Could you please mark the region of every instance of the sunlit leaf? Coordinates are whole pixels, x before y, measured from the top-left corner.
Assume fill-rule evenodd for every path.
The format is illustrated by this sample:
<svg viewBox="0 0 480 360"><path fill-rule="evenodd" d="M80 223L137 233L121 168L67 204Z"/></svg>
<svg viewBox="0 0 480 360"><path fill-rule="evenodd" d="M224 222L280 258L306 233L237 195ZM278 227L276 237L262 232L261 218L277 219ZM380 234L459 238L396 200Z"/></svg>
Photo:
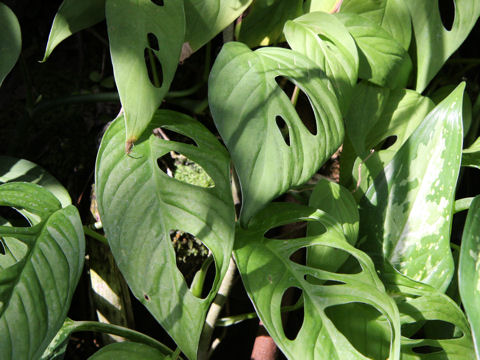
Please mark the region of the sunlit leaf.
<svg viewBox="0 0 480 360"><path fill-rule="evenodd" d="M480 198L478 195L472 203L469 210L462 239L459 266L458 274L459 280L459 289L463 305L468 317L472 331L475 345L475 349L478 359L480 356L479 350L480 342L480 315L478 311L480 307Z"/></svg>
<svg viewBox="0 0 480 360"><path fill-rule="evenodd" d="M252 216L274 198L287 190L292 186L306 182L317 170L339 147L343 138L343 126L335 95L328 89L329 83L322 71L310 60L298 52L277 48L264 48L253 52L244 44L232 42L225 44L214 65L209 79L209 103L215 123L230 153L241 184L243 200L241 215L242 225L246 225ZM276 82L276 78L284 77L299 87L308 97L314 118L306 127L297 113L289 98ZM280 130L279 119L287 126Z"/></svg>
<svg viewBox="0 0 480 360"><path fill-rule="evenodd" d="M106 14L111 54L115 78L121 101L125 114L127 151L131 149L132 144L136 141L148 125L155 111L166 94L173 79L179 60L185 33L185 19L183 1L169 0L164 0L162 5L158 5L150 0L135 1L131 0L106 0Z"/></svg>
<svg viewBox="0 0 480 360"><path fill-rule="evenodd" d="M7 183L0 186L0 205L22 209L37 216L40 220L34 226L24 227L0 226L0 235L4 240L5 255L0 254L0 335L0 359L39 359L62 325L69 309L71 300L83 267L85 246L81 220L76 208L70 205L62 209L58 200L48 191L37 185L26 183Z"/></svg>
<svg viewBox="0 0 480 360"><path fill-rule="evenodd" d="M412 20L416 46L417 62L417 69L416 90L422 93L431 80L437 73L445 62L463 42L475 24L480 14L480 3L476 0L458 0L454 1L455 7L454 21L451 29L447 30L444 26L440 14L438 0L407 0L406 3L409 9Z"/></svg>
<svg viewBox="0 0 480 360"><path fill-rule="evenodd" d="M3 81L7 75L12 69L16 62L20 54L22 42L20 26L16 17L9 7L2 3L0 3L0 75L0 86L2 85Z"/></svg>
<svg viewBox="0 0 480 360"><path fill-rule="evenodd" d="M364 247L373 253L380 253L402 273L415 280L429 284L443 292L447 289L454 271L453 259L450 249L450 237L455 189L460 165L462 142L462 101L465 84L461 84L444 101L434 108L403 145L390 162L376 177L363 199L360 214L361 237L367 235Z"/></svg>
<svg viewBox="0 0 480 360"><path fill-rule="evenodd" d="M289 359L366 359L335 326L326 314L332 307L352 303L361 303L372 307L387 319L386 323L390 330L390 349L386 352L392 360L400 358L400 332L398 311L394 302L386 293L382 283L378 278L372 262L366 254L356 249L346 241L341 225L332 217L322 211L286 203L273 203L257 214L252 220L248 229L237 228L235 248L235 257L242 280L260 318L275 342ZM352 274L330 272L323 269L319 263L317 267L302 265L289 259L297 250L317 246L330 247L346 253L360 265L360 272ZM304 318L302 326L294 339L287 339L282 321L280 308L283 295L291 287L301 290L304 303ZM263 235L271 228L300 221L319 222L324 228L324 232L315 236L287 240L269 239ZM308 280L310 276L323 281L331 281L335 284L315 284ZM356 322L355 313L351 313L349 318L352 324Z"/></svg>
<svg viewBox="0 0 480 360"><path fill-rule="evenodd" d="M55 16L50 32L43 60L45 62L58 44L73 34L81 30L85 29L94 25L105 19L105 4L106 0L84 0L80 1L74 0L64 0Z"/></svg>
<svg viewBox="0 0 480 360"><path fill-rule="evenodd" d="M125 135L123 117L118 118L106 132L99 151L96 168L96 192L99 211L111 249L117 263L133 293L148 309L172 337L188 358L195 359L200 335L208 308L218 290L221 281L227 269L233 244L234 210L229 178L229 156L218 140L199 123L185 115L167 110L157 112L152 122L129 154L125 154L122 145ZM176 258L170 235L175 229L192 234L204 243L212 253L215 261L216 274L211 290L204 300L193 295L176 265ZM156 161L171 151L178 152L200 165L212 179L216 186L206 188L182 182L167 175L159 167ZM152 131L158 126L191 138L196 144L188 144L160 139Z"/></svg>

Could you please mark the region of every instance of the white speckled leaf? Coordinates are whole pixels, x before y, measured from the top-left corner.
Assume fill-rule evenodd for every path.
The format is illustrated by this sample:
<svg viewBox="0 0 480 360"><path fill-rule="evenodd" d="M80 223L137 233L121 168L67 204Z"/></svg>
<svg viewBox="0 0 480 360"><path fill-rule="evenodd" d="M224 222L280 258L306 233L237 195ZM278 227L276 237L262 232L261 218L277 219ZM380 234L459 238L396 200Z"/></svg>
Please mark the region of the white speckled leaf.
<svg viewBox="0 0 480 360"><path fill-rule="evenodd" d="M465 84L462 83L443 101L431 111L382 172L378 174L361 203L361 236L368 236L364 247L374 253L381 253L399 271L412 279L426 283L442 291L448 287L454 271L454 266L450 248L450 236L455 188L460 166L462 145L462 107Z"/></svg>

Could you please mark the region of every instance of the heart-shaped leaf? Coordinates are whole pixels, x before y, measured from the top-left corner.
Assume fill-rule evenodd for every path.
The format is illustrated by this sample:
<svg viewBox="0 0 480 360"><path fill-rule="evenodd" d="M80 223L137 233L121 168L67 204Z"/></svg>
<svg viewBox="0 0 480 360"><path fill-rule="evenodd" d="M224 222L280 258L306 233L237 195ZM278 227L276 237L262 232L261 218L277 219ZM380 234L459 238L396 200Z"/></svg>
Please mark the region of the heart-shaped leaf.
<svg viewBox="0 0 480 360"><path fill-rule="evenodd" d="M462 301L464 307L470 323L473 335L475 345L475 349L478 359L480 356L479 348L480 344L480 318L478 310L480 307L480 243L479 235L480 231L480 198L478 195L473 201L470 207L467 218L462 239L458 273L459 281L459 289Z"/></svg>
<svg viewBox="0 0 480 360"><path fill-rule="evenodd" d="M195 51L209 41L241 15L253 0L185 0L185 12L187 24L187 28L185 37L185 41L188 41L192 50Z"/></svg>
<svg viewBox="0 0 480 360"><path fill-rule="evenodd" d="M185 33L185 19L183 1L169 0L162 1L162 5L158 5L151 0L106 0L106 14L110 47L115 79L125 115L126 129L126 146L127 152L149 124L155 111L166 94L173 79L179 60Z"/></svg>
<svg viewBox="0 0 480 360"><path fill-rule="evenodd" d="M228 266L233 244L234 226L234 208L230 190L229 171L230 161L226 151L212 134L200 124L187 116L171 111L158 111L153 120L130 154L125 154L121 147L125 134L123 117L119 117L106 132L99 151L96 168L96 192L99 211L111 249L117 263L133 293L149 310L172 337L188 358L195 359L199 340L207 310L217 291ZM204 300L193 295L176 265L175 253L171 240L171 232L176 230L187 232L195 236L207 246L215 260L216 274L211 290ZM212 179L216 186L206 188L186 183L170 177L159 168L157 161L171 151L177 151L200 165ZM152 130L159 127L190 137L195 145L159 139Z"/></svg>
<svg viewBox="0 0 480 360"><path fill-rule="evenodd" d="M58 44L73 34L81 30L85 29L94 25L105 19L105 4L106 0L84 0L80 1L74 0L64 0L61 5L55 16L50 32L43 60L45 62Z"/></svg>
<svg viewBox="0 0 480 360"><path fill-rule="evenodd" d="M340 107L344 113L348 106L354 86L357 82L359 61L356 44L345 27L334 15L321 12L314 12L302 16L286 23L284 29L285 36L289 44L292 49L302 53L315 62L325 73L328 78L332 81L333 88L340 103Z"/></svg>
<svg viewBox="0 0 480 360"><path fill-rule="evenodd" d="M253 52L244 44L232 42L225 44L214 65L209 80L209 102L215 123L232 157L241 185L243 200L240 221L244 227L253 215L273 199L293 186L307 181L318 169L339 147L343 138L343 126L336 98L328 88L329 82L322 71L310 60L298 52L277 48L264 48ZM308 129L302 122L290 100L276 82L276 77L284 77L292 82L307 95L315 117L314 132ZM283 138L278 120L285 122L288 139Z"/></svg>
<svg viewBox="0 0 480 360"><path fill-rule="evenodd" d="M480 3L476 0L457 0L454 2L455 6L455 11L453 24L451 29L447 30L444 26L440 14L438 0L407 0L406 3L409 9L412 20L416 46L417 60L417 69L416 90L422 93L430 81L437 73L445 62L462 43L466 38L475 24L480 14Z"/></svg>
<svg viewBox="0 0 480 360"><path fill-rule="evenodd" d="M286 21L295 18L303 13L303 0L291 0L287 1L279 0L257 0L253 2L248 14L237 28L237 39L251 47L263 46L275 44L281 41L283 27Z"/></svg>
<svg viewBox="0 0 480 360"><path fill-rule="evenodd" d="M450 236L455 189L460 165L462 142L462 101L465 84L460 84L444 101L434 108L398 151L388 165L377 176L367 191L361 205L360 234L368 237L364 247L374 253L380 253L402 273L412 279L426 283L442 291L447 289L453 274L454 266L450 248Z"/></svg>
<svg viewBox="0 0 480 360"><path fill-rule="evenodd" d="M13 207L26 212L38 219L31 227L0 226L1 245L5 253L0 255L0 335L0 359L39 359L42 354L61 327L69 309L71 300L83 267L85 245L81 220L76 208L70 205L62 209L58 200L48 191L37 185L26 183L7 183L0 186L0 205Z"/></svg>
<svg viewBox="0 0 480 360"><path fill-rule="evenodd" d="M364 253L356 249L346 241L341 225L332 217L322 211L293 204L281 203L272 203L253 218L248 229L237 228L235 248L235 257L242 280L260 318L275 342L289 359L366 359L335 326L326 314L329 308L353 302L367 304L386 317L391 333L389 359L400 359L400 331L398 310L393 300L387 295L370 258ZM299 264L291 260L292 254L303 248L309 249L316 246L328 247L348 253L360 267L360 272L350 274L329 272L320 268ZM303 292L304 312L303 323L295 339L287 339L281 317L281 302L284 292L291 287L299 289ZM315 236L287 240L269 239L263 235L271 228L300 221L319 222L324 228L324 232ZM333 281L334 284L316 284L311 281L310 276L322 281ZM351 314L351 324L356 322L355 314Z"/></svg>
<svg viewBox="0 0 480 360"><path fill-rule="evenodd" d="M116 343L108 345L104 347L88 358L90 360L109 360L113 359L120 360L165 360L172 359L171 355L167 355L156 349L144 344L131 342L124 342L120 343Z"/></svg>
<svg viewBox="0 0 480 360"><path fill-rule="evenodd" d="M2 85L3 81L9 72L10 72L17 61L21 51L21 47L22 43L20 26L15 15L9 7L2 3L0 3L0 55L1 53L0 62L0 86Z"/></svg>

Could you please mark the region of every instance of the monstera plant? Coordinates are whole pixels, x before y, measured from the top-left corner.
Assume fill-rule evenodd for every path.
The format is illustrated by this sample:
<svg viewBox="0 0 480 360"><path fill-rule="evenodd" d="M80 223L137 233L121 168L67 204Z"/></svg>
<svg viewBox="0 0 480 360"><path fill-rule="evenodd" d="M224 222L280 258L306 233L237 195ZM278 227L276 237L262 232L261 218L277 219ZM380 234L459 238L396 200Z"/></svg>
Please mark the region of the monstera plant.
<svg viewBox="0 0 480 360"><path fill-rule="evenodd" d="M90 330L119 335L128 340L104 346L90 359L208 359L213 353L214 328L258 317L280 351L289 359L479 359L480 323L480 198L455 199L463 167L480 168L480 140L475 141L480 123L479 99L472 108L468 93L477 95L468 82L443 84L442 67L467 38L480 15L480 1L456 0L449 15L454 21L446 27L438 0L64 0L53 21L43 61L69 36L105 20L115 81L123 110L104 133L98 152L95 173L95 192L104 236L84 226L65 189L43 169L25 160L0 156L0 205L17 210L13 219L0 218L0 359L53 359L63 355L70 333ZM172 349L153 338L125 327L101 322L69 320L66 316L82 269L85 252L84 227L91 237L105 240L130 290L178 346ZM163 106L179 64L203 48L208 79L208 116L199 122L194 112L182 113ZM0 3L0 85L16 62L21 49L20 27L12 10ZM180 234L194 240L207 253L190 280L179 270L174 238ZM237 271L255 312L239 315L221 311L233 283ZM451 234L454 214L469 209L462 237ZM319 177L321 167L334 160L337 166L335 172ZM295 330L289 325L293 316L298 320ZM216 56L210 70L209 56Z"/></svg>

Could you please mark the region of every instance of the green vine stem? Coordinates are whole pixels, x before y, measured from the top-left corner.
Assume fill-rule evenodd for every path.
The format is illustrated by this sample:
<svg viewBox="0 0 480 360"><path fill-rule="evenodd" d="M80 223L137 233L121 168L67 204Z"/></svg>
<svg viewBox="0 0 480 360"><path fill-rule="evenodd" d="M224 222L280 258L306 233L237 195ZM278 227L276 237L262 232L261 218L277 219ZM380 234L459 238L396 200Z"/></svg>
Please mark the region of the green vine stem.
<svg viewBox="0 0 480 360"><path fill-rule="evenodd" d="M94 239L102 243L103 244L108 246L108 242L106 238L106 237L93 230L88 226L84 225L83 228L85 234Z"/></svg>

